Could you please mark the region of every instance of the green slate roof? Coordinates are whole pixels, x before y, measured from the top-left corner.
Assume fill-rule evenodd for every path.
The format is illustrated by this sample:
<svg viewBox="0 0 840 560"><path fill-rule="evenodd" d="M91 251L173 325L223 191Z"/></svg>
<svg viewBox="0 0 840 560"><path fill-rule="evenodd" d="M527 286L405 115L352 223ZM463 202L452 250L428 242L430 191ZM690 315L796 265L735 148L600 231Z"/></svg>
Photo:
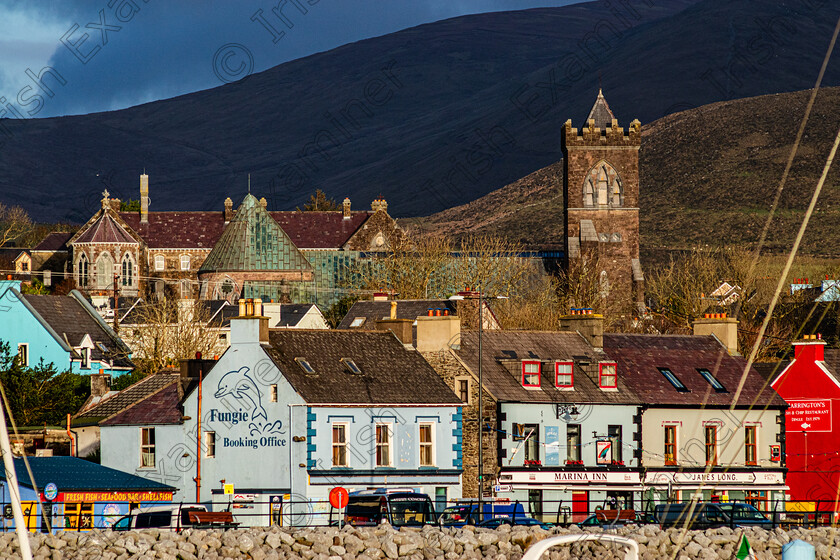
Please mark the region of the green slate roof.
<svg viewBox="0 0 840 560"><path fill-rule="evenodd" d="M219 271L270 271L311 270L311 265L283 230L254 196L248 193L223 233L200 268L200 272Z"/></svg>

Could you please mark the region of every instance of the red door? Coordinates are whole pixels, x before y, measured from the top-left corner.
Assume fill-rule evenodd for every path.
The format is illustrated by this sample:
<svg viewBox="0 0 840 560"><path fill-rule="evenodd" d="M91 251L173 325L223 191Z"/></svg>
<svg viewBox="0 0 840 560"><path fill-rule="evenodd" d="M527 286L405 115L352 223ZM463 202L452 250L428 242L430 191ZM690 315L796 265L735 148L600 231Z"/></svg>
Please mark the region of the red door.
<svg viewBox="0 0 840 560"><path fill-rule="evenodd" d="M573 492L572 497L572 521L576 523L582 521L587 517L589 513L588 492L584 491L582 492Z"/></svg>

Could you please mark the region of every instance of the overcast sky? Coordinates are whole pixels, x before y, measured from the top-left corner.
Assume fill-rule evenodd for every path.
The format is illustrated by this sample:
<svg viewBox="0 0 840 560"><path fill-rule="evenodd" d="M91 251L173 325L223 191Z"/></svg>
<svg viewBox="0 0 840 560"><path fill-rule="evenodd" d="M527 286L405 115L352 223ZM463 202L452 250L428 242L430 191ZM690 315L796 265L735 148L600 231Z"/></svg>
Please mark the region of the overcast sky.
<svg viewBox="0 0 840 560"><path fill-rule="evenodd" d="M0 116L35 118L111 110L218 86L247 72L264 70L280 63L356 41L429 22L472 13L567 5L575 0L167 0L0 0L0 102L7 107ZM41 75L43 87L37 87L27 70L35 77ZM54 69L54 74L41 73L48 66Z"/></svg>

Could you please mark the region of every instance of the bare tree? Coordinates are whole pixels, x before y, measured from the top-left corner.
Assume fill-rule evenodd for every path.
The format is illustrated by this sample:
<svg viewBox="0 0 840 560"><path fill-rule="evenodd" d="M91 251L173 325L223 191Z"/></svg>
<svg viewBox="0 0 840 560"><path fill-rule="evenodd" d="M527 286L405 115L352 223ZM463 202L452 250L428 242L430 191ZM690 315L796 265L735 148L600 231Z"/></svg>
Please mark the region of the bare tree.
<svg viewBox="0 0 840 560"><path fill-rule="evenodd" d="M210 356L216 349L219 332L219 325L211 324L209 310L200 302L165 297L153 302L140 302L133 313L136 318L129 324L124 322L120 333L134 352L133 358L143 363L143 368L149 372L154 372L164 367L177 364L179 360L193 358L197 352Z"/></svg>
<svg viewBox="0 0 840 560"><path fill-rule="evenodd" d="M0 203L0 247L5 246L30 232L34 227L31 219L24 209L19 206L10 206Z"/></svg>

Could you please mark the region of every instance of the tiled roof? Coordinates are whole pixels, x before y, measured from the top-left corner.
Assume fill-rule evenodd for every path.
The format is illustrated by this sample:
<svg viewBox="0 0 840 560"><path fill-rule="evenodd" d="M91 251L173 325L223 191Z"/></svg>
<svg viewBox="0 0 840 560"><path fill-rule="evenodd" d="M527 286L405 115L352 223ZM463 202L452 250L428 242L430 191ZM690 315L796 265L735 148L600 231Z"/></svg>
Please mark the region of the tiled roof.
<svg viewBox="0 0 840 560"><path fill-rule="evenodd" d="M312 266L282 229L253 195L248 194L245 198L212 250L201 265L200 272L209 271L272 271L309 270Z"/></svg>
<svg viewBox="0 0 840 560"><path fill-rule="evenodd" d="M86 420L103 419L118 413L170 384L178 382L180 377L178 369L164 369L157 373L146 377L126 388L86 409L82 410L75 415L73 419L82 422Z"/></svg>
<svg viewBox="0 0 840 560"><path fill-rule="evenodd" d="M786 361L768 362L753 363L753 368L766 380L771 382L788 367L791 361L784 360Z"/></svg>
<svg viewBox="0 0 840 560"><path fill-rule="evenodd" d="M60 492L71 491L174 491L175 488L152 480L107 467L80 458L65 456L53 457L27 457L37 487L41 490L50 482L55 483ZM33 485L22 458L15 458L14 463L17 476L20 483L31 488ZM5 470L0 469L0 480L6 480Z"/></svg>
<svg viewBox="0 0 840 560"><path fill-rule="evenodd" d="M72 237L73 233L61 232L51 232L39 243L34 248L33 246L32 251L67 251L68 249L66 243Z"/></svg>
<svg viewBox="0 0 840 560"><path fill-rule="evenodd" d="M142 237L148 247L154 249L178 248L197 249L203 248L208 249L212 248L221 235L225 225L223 212L195 212L174 211L170 212L148 212L148 223L141 223L139 212L120 212L120 217L135 231Z"/></svg>
<svg viewBox="0 0 840 560"><path fill-rule="evenodd" d="M220 238L225 228L224 216L223 212L197 212L174 211L170 212L148 212L148 223L141 224L139 212L119 212L120 217L135 231L141 236L150 248L212 248ZM307 249L340 249L364 223L370 215L368 211L352 212L350 218L345 220L341 211L329 212L274 211L269 213L297 247Z"/></svg>
<svg viewBox="0 0 840 560"><path fill-rule="evenodd" d="M619 369L617 391L606 391L599 388L599 363L612 361L605 353L593 348L576 332L492 331L484 331L482 335L482 373L487 390L499 401L514 402L540 402L637 404L643 401L626 385ZM462 332L460 349L455 350L456 355L476 375L478 371L478 332ZM560 390L555 387L554 361L574 361L574 391ZM542 362L540 388L529 389L522 386L522 360L538 360Z"/></svg>
<svg viewBox="0 0 840 560"><path fill-rule="evenodd" d="M350 219L344 219L341 211L334 212L270 212L272 216L288 235L298 248L305 249L324 249L341 248L364 223L371 214L367 212L352 212Z"/></svg>
<svg viewBox="0 0 840 560"><path fill-rule="evenodd" d="M180 406L181 395L179 389L179 383L175 382L168 385L149 395L111 417L100 422L100 426L130 425L145 425L178 424L182 422L182 416Z"/></svg>
<svg viewBox="0 0 840 560"><path fill-rule="evenodd" d="M603 130L611 127L612 121L615 117L610 108L600 88L595 102L587 118L586 125L590 119L595 119L595 126Z"/></svg>
<svg viewBox="0 0 840 560"><path fill-rule="evenodd" d="M390 317L391 301L377 301L365 300L355 302L337 327L339 329L349 329L354 320L359 317L365 317L359 328L367 330L375 330L375 321L381 319ZM444 309L448 310L450 315L457 315L457 307L454 301L443 299L430 299L428 300L398 300L397 305L397 318L414 320L419 316L426 316L429 309L440 309L442 314Z"/></svg>
<svg viewBox="0 0 840 560"><path fill-rule="evenodd" d="M74 240L74 244L83 243L124 243L135 244L139 243L108 213L103 211L98 219L83 232L79 237Z"/></svg>
<svg viewBox="0 0 840 560"><path fill-rule="evenodd" d="M730 406L746 365L746 359L729 355L725 347L713 336L669 335L604 334L604 350L616 362L628 385L639 394L644 402L659 405L695 405ZM755 369L750 368L737 405L750 407L754 402L761 406L783 406L784 402ZM668 368L689 391L681 392L674 388L658 368ZM722 384L727 392L716 392L708 381L698 372L698 368L706 369Z"/></svg>
<svg viewBox="0 0 840 560"><path fill-rule="evenodd" d="M37 295L26 294L22 296L50 326L50 327L72 347L78 347L86 335L90 335L93 345L90 356L94 360L113 360L115 367L134 367L127 357L127 348L120 340L113 337L83 306L81 302L71 296ZM99 345L105 346L105 352Z"/></svg>
<svg viewBox="0 0 840 560"><path fill-rule="evenodd" d="M270 331L270 346L265 350L295 390L310 404L340 403L345 404L442 404L461 405L460 400L418 352L407 348L390 332L374 332L282 329ZM341 360L348 357L360 368L362 375L351 373ZM316 373L312 375L306 373L296 361L298 357L307 360Z"/></svg>
<svg viewBox="0 0 840 560"><path fill-rule="evenodd" d="M824 362L829 370L835 377L840 378L840 349L832 348L824 348ZM778 372L782 372L781 368Z"/></svg>

